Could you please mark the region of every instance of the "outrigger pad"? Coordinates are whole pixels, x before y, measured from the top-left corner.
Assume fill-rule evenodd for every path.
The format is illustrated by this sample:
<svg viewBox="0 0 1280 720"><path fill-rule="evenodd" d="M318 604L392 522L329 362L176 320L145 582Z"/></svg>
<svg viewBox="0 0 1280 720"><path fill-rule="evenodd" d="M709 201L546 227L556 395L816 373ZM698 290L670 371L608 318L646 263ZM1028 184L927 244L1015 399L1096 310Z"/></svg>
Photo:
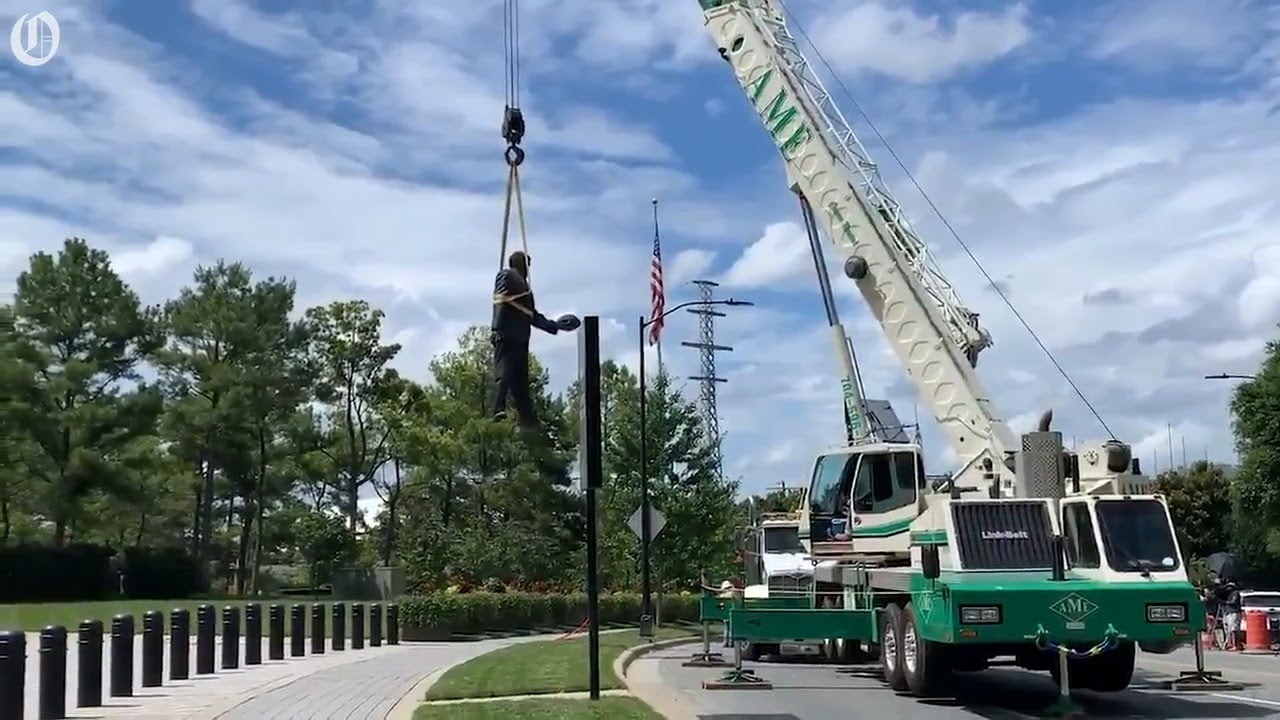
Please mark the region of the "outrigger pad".
<svg viewBox="0 0 1280 720"><path fill-rule="evenodd" d="M698 653L693 655L690 659L681 664L685 667L724 668L733 667L733 664L725 660L722 654L718 653Z"/></svg>
<svg viewBox="0 0 1280 720"><path fill-rule="evenodd" d="M1163 683L1165 689L1180 692L1206 692L1237 691L1246 688L1243 684L1223 680L1221 671L1182 671L1177 679Z"/></svg>
<svg viewBox="0 0 1280 720"><path fill-rule="evenodd" d="M774 689L771 683L756 676L752 670L743 669L728 672L718 681L703 681L702 686L703 690L719 690L742 689L769 690Z"/></svg>

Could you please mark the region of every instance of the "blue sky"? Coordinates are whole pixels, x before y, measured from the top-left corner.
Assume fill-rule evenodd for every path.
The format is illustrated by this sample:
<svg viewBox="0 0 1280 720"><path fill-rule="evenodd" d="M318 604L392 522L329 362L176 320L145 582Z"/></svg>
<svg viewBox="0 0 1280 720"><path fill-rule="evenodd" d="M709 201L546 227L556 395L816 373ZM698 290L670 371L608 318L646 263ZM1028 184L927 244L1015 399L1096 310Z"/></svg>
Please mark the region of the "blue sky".
<svg viewBox="0 0 1280 720"><path fill-rule="evenodd" d="M1204 373L1252 371L1280 316L1280 9L1262 0L1064 2L795 0L787 5L842 83L1120 437L1135 444L1147 467L1168 465L1166 423L1174 425L1175 455L1232 460L1224 405L1231 385L1202 380ZM176 292L196 265L223 257L248 261L258 273L296 276L304 304L364 296L388 311L388 338L404 344L400 368L417 378L468 324L485 321L498 248L503 167L498 129L503 101L501 2L337 2L328 4L231 0L154 3L0 1L0 17L50 10L63 24L59 55L38 69L0 60L0 284L9 284L29 255L77 234L113 251L119 271L151 302ZM525 1L522 106L530 122L524 175L539 302L548 310L601 314L608 354L634 366L635 318L646 311L651 197L660 197L670 305L690 298L695 276L720 280L723 293L757 302L722 321L720 340L737 348L720 360L726 468L750 489L805 480L814 453L841 437L838 383L799 219L777 153L709 40L695 0ZM1005 418L1019 431L1050 405L1067 436L1097 438L1102 432L880 146L864 138L949 277L996 338L978 368ZM914 393L852 288L837 285L870 395L890 399L904 418L913 417ZM667 331L665 360L676 375L695 373L695 319L678 313ZM535 348L561 386L573 375L574 338L539 338ZM925 418L925 441L933 469L947 469L951 454ZM857 130L867 131L851 102L823 72Z"/></svg>

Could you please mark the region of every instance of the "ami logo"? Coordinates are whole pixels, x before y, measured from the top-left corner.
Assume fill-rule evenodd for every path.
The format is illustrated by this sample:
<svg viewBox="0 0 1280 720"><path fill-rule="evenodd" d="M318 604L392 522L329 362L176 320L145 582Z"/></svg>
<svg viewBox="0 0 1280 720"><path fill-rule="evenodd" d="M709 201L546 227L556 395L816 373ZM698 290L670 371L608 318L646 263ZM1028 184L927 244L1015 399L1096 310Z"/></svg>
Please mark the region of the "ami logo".
<svg viewBox="0 0 1280 720"><path fill-rule="evenodd" d="M1049 609L1062 617L1071 623L1078 623L1098 609L1097 605L1085 597L1072 593L1051 604Z"/></svg>

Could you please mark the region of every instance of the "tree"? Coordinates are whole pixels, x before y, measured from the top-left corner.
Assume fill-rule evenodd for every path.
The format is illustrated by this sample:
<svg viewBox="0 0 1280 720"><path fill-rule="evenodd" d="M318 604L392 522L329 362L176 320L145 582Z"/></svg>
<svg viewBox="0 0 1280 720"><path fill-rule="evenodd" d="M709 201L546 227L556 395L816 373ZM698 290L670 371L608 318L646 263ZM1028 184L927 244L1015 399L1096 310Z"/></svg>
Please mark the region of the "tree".
<svg viewBox="0 0 1280 720"><path fill-rule="evenodd" d="M1230 407L1241 465L1232 485L1234 516L1239 549L1247 562L1255 572L1276 573L1280 564L1280 488L1275 481L1280 475L1280 341L1267 343L1263 362L1253 379L1241 383L1234 392Z"/></svg>
<svg viewBox="0 0 1280 720"><path fill-rule="evenodd" d="M306 314L310 332L310 359L317 378L316 397L330 406L324 452L332 464L333 484L339 495L351 532L355 532L360 522L359 492L389 460L388 431L379 421L377 409L398 386L398 375L387 366L401 350L398 344L383 345L381 341L381 325L384 313L362 300L331 303L327 306L309 309Z"/></svg>
<svg viewBox="0 0 1280 720"><path fill-rule="evenodd" d="M323 512L312 512L301 516L296 520L295 534L298 544L298 551L308 569L310 584L314 589L332 581L334 571L352 561L357 553L355 539L341 519Z"/></svg>
<svg viewBox="0 0 1280 720"><path fill-rule="evenodd" d="M735 499L737 484L717 475L695 405L683 398L666 373L660 373L646 385L646 449L651 501L667 518L667 526L655 545L653 560L660 569L664 586L695 587L702 571L721 576L731 570L734 554L734 530L738 520ZM637 540L625 524L640 503L640 464L639 385L637 376L613 362L602 364L602 413L605 419L604 456L605 470L603 568L606 585L634 587L637 581Z"/></svg>
<svg viewBox="0 0 1280 720"><path fill-rule="evenodd" d="M14 419L28 431L37 451L28 465L30 476L41 481L39 504L54 527L53 540L58 547L65 544L68 526L84 497L96 490L120 491L124 489L120 455L133 439L152 432L163 403L158 392L139 380L138 366L157 345L153 310L143 308L137 296L113 270L106 252L90 248L86 241L72 237L56 256L45 253L33 255L28 269L18 276L16 303L17 362L23 363L31 373L16 373L20 382Z"/></svg>
<svg viewBox="0 0 1280 720"><path fill-rule="evenodd" d="M1229 484L1221 467L1199 460L1187 469L1163 473L1156 479L1156 491L1166 496L1174 524L1179 533L1179 541L1188 562L1193 558L1204 558L1213 553L1231 548L1231 519L1228 510L1231 506Z"/></svg>

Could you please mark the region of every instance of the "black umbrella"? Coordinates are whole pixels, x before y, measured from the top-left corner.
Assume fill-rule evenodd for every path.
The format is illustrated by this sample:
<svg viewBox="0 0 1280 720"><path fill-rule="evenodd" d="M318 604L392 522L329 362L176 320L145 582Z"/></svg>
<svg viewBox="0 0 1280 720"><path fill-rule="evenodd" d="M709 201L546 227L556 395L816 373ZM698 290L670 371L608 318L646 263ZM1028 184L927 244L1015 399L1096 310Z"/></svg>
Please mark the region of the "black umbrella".
<svg viewBox="0 0 1280 720"><path fill-rule="evenodd" d="M1228 552L1219 552L1209 555L1206 559L1206 565L1210 572L1217 578L1218 582L1228 582L1240 579L1243 574L1242 564L1237 556Z"/></svg>

